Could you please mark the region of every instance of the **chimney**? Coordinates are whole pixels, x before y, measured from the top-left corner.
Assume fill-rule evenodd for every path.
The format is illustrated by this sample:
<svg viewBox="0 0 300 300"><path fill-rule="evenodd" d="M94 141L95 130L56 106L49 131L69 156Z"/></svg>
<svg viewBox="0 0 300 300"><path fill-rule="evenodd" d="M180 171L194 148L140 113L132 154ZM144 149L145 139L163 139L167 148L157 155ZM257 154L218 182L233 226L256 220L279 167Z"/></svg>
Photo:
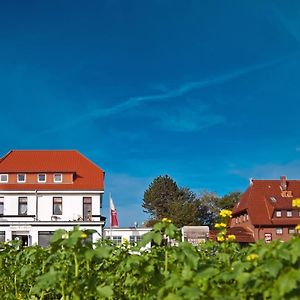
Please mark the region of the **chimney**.
<svg viewBox="0 0 300 300"><path fill-rule="evenodd" d="M288 190L287 189L287 177L285 176L281 176L280 179L280 187L282 191Z"/></svg>
<svg viewBox="0 0 300 300"><path fill-rule="evenodd" d="M254 185L253 184L253 182L254 178L250 178L249 181L250 186Z"/></svg>

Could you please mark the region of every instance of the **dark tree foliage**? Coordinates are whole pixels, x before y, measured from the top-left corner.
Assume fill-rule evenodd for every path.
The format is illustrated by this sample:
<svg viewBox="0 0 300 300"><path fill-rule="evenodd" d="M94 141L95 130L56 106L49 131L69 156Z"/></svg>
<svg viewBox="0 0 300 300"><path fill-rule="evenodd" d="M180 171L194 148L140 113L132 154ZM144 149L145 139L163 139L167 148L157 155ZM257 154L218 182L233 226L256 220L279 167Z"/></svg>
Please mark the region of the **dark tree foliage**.
<svg viewBox="0 0 300 300"><path fill-rule="evenodd" d="M242 193L238 191L234 192L232 192L227 194L220 198L218 205L220 209L227 209L232 210L232 209L235 205L240 199Z"/></svg>
<svg viewBox="0 0 300 300"><path fill-rule="evenodd" d="M206 191L197 196L189 189L180 187L177 184L172 178L167 175L156 177L144 193L143 204L144 211L150 214L150 220L147 221L146 226L152 226L157 222L164 218L170 218L174 224L179 227L190 225L206 225L212 228L218 219L220 210L225 209L232 209L234 205L238 202L241 194L240 192L233 192L221 197L212 192Z"/></svg>
<svg viewBox="0 0 300 300"><path fill-rule="evenodd" d="M174 180L167 175L162 176L157 176L144 193L143 205L144 211L150 214L151 218L147 223L148 227L152 225L163 218L170 218L174 224L180 227L186 225L197 225L197 205L195 196L188 188L180 188Z"/></svg>

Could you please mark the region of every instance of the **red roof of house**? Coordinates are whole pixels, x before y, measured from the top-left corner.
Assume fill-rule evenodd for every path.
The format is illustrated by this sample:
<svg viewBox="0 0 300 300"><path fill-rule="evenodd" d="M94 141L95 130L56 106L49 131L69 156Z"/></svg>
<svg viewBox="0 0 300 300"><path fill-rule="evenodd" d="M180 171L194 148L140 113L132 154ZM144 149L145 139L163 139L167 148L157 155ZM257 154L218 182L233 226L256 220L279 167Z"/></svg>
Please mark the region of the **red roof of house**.
<svg viewBox="0 0 300 300"><path fill-rule="evenodd" d="M253 225L291 225L299 223L299 218L273 218L274 210L292 210L292 200L300 197L300 180L287 180L286 183L287 184L286 189L282 189L280 180L252 180L251 184L243 195L242 195L240 200L233 209L233 217L237 216L243 213L247 213ZM285 198L282 194L282 192L289 192L290 196Z"/></svg>
<svg viewBox="0 0 300 300"><path fill-rule="evenodd" d="M63 183L57 183L51 184L44 183L28 184L24 183L20 184L0 183L0 190L11 191L18 190L98 190L104 191L104 171L79 152L75 150L13 150L0 159L0 173L72 173L74 174L74 182L67 184Z"/></svg>

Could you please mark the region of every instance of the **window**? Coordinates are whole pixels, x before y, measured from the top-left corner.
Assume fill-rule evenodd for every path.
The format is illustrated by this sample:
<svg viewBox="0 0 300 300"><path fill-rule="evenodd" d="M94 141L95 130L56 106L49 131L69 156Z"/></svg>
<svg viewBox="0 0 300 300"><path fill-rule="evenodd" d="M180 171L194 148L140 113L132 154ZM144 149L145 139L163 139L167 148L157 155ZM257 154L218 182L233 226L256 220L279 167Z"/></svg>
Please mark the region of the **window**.
<svg viewBox="0 0 300 300"><path fill-rule="evenodd" d="M19 197L18 210L18 214L21 215L27 215L27 197Z"/></svg>
<svg viewBox="0 0 300 300"><path fill-rule="evenodd" d="M292 212L293 211L289 210L287 212L287 217L292 217Z"/></svg>
<svg viewBox="0 0 300 300"><path fill-rule="evenodd" d="M56 182L62 182L62 174L54 174L54 182L58 183Z"/></svg>
<svg viewBox="0 0 300 300"><path fill-rule="evenodd" d="M283 228L281 227L277 227L276 230L276 234L278 235L282 235L283 233Z"/></svg>
<svg viewBox="0 0 300 300"><path fill-rule="evenodd" d="M53 215L62 215L62 197L53 197Z"/></svg>
<svg viewBox="0 0 300 300"><path fill-rule="evenodd" d="M288 233L291 234L295 234L295 232L296 232L294 227L290 227L288 230Z"/></svg>
<svg viewBox="0 0 300 300"><path fill-rule="evenodd" d="M0 216L3 216L4 214L4 198L2 197L0 197Z"/></svg>
<svg viewBox="0 0 300 300"><path fill-rule="evenodd" d="M282 215L281 211L279 210L278 209L275 213L276 218L277 217L281 217Z"/></svg>
<svg viewBox="0 0 300 300"><path fill-rule="evenodd" d="M9 182L8 181L8 174L0 174L0 182L5 183Z"/></svg>
<svg viewBox="0 0 300 300"><path fill-rule="evenodd" d="M17 182L19 183L26 182L26 175L24 174L17 174Z"/></svg>
<svg viewBox="0 0 300 300"><path fill-rule="evenodd" d="M52 236L53 236L54 232L50 231L39 231L38 234L38 245L44 247L46 247L50 245L50 241Z"/></svg>
<svg viewBox="0 0 300 300"><path fill-rule="evenodd" d="M0 242L5 242L5 231L0 231Z"/></svg>
<svg viewBox="0 0 300 300"><path fill-rule="evenodd" d="M122 237L120 236L112 236L112 241L113 241L117 244L121 244L122 242Z"/></svg>
<svg viewBox="0 0 300 300"><path fill-rule="evenodd" d="M92 221L92 198L90 197L83 197L83 220L86 221Z"/></svg>
<svg viewBox="0 0 300 300"><path fill-rule="evenodd" d="M130 236L130 241L129 239L130 244L135 245L137 245L135 244L141 241L141 236L137 235L139 236Z"/></svg>
<svg viewBox="0 0 300 300"><path fill-rule="evenodd" d="M38 182L42 182L40 183L46 182L46 174L38 174Z"/></svg>

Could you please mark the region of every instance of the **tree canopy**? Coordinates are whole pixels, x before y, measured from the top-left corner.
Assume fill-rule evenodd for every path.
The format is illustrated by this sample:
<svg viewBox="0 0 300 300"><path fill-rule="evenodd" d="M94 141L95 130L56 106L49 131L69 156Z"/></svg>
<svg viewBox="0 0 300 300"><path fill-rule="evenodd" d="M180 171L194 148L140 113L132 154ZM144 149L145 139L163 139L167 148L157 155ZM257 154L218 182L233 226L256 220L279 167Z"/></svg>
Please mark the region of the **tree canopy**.
<svg viewBox="0 0 300 300"><path fill-rule="evenodd" d="M234 205L238 202L241 194L240 192L232 192L222 197L220 197L213 192L205 191L197 195L188 188L184 187L179 187L175 181L168 175L160 175L154 179L144 193L142 206L146 212L150 215L150 219L147 222L146 226L151 226L155 223L164 218L170 218L174 224L179 227L190 225L205 225L212 227L218 219L218 214L221 209L232 209Z"/></svg>

